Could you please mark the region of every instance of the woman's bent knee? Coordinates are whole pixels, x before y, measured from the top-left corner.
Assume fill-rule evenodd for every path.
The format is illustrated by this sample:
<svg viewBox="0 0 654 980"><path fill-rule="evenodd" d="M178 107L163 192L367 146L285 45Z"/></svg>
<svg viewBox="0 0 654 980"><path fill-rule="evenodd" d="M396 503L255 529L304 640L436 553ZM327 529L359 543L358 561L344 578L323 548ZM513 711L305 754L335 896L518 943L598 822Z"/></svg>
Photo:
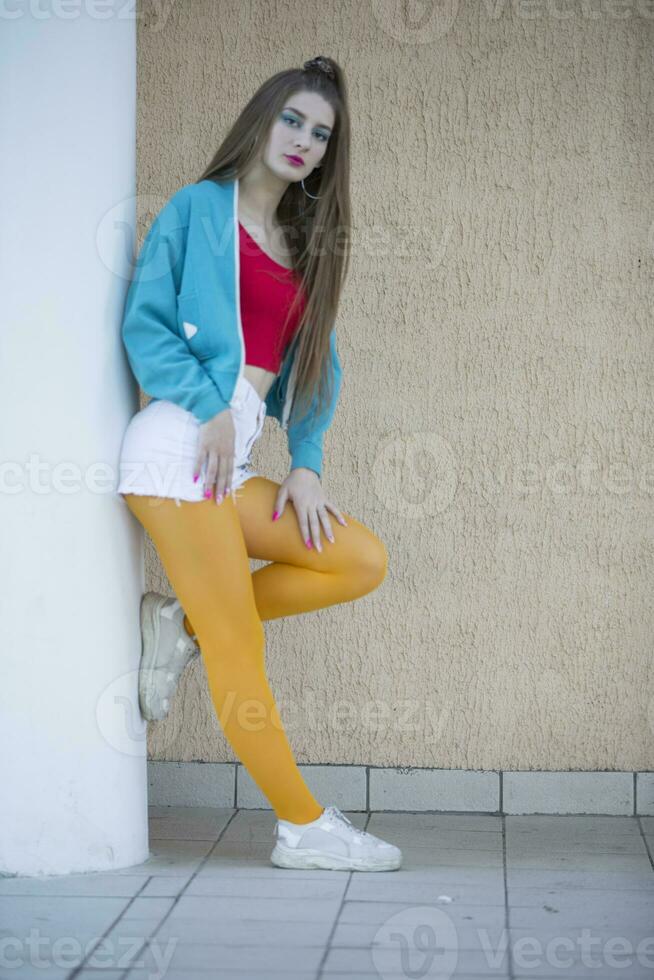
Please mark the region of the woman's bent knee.
<svg viewBox="0 0 654 980"><path fill-rule="evenodd" d="M358 574L365 594L378 587L383 581L386 576L388 568L388 553L383 541L371 531L367 531L361 548L358 552Z"/></svg>

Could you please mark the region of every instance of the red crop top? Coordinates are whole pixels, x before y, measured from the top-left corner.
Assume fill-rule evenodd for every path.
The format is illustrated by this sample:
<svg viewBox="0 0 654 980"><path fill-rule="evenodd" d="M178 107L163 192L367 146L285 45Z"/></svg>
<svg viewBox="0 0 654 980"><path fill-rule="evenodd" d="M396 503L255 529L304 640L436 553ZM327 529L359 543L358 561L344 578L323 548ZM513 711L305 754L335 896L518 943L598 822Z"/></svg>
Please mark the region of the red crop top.
<svg viewBox="0 0 654 980"><path fill-rule="evenodd" d="M263 251L256 241L239 221L240 289L240 308L245 346L245 363L259 366L278 374L286 349L296 332L305 304L304 295L297 309L289 320L282 337L282 326L299 285L299 278L294 275L294 271L279 264Z"/></svg>

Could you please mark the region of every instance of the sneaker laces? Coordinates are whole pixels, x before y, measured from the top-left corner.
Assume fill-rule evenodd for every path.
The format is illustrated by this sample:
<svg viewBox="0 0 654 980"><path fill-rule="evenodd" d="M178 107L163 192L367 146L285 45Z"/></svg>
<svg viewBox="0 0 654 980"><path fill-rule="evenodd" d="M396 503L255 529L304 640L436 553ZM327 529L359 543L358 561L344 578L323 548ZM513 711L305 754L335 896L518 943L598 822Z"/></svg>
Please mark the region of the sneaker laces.
<svg viewBox="0 0 654 980"><path fill-rule="evenodd" d="M334 820L342 823L351 831L362 837L367 835L365 831L358 828L336 807L332 805L326 807L327 814Z"/></svg>

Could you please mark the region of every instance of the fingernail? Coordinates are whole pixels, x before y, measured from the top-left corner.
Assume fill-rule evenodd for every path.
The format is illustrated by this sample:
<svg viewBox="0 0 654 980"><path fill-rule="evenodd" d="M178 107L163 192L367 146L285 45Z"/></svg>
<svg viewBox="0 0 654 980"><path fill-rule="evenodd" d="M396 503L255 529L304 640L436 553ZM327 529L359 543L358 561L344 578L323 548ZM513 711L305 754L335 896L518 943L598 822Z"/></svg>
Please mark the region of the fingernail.
<svg viewBox="0 0 654 980"><path fill-rule="evenodd" d="M339 522L344 526L348 526L346 521L344 519Z"/></svg>
<svg viewBox="0 0 654 980"><path fill-rule="evenodd" d="M307 547L310 548L312 547L312 543L310 539L306 539L306 543L305 541Z"/></svg>
<svg viewBox="0 0 654 980"><path fill-rule="evenodd" d="M328 540L332 543L334 543L334 538L330 536L328 536Z"/></svg>
<svg viewBox="0 0 654 980"><path fill-rule="evenodd" d="M216 500L219 505L221 503L223 498L222 494L218 494L216 497Z"/></svg>
<svg viewBox="0 0 654 980"><path fill-rule="evenodd" d="M205 498L210 498L211 496L211 490L209 489L207 489L204 494Z"/></svg>
<svg viewBox="0 0 654 980"><path fill-rule="evenodd" d="M275 511L272 518L273 521L277 520L278 516L279 516L278 511Z"/></svg>

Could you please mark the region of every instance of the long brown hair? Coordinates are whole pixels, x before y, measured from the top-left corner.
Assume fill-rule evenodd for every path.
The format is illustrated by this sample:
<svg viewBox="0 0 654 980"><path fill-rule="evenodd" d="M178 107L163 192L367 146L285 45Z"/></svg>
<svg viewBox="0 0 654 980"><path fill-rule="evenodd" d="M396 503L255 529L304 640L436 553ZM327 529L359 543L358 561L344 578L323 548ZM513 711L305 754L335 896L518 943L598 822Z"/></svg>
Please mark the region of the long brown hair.
<svg viewBox="0 0 654 980"><path fill-rule="evenodd" d="M342 290L349 269L351 240L350 169L350 123L345 79L340 66L330 58L320 56L304 63L304 67L280 71L262 84L243 109L197 182L208 178L219 183L239 178L250 170L263 151L271 128L291 94L306 90L320 94L334 109L335 121L322 162L304 181L306 190L320 199L315 200L305 194L300 181L290 183L280 201L277 214L293 263L293 270L301 285L287 316L292 314L304 295L304 308L293 346L297 343L295 391L290 418L302 418L318 392L317 412L322 414L333 395L329 345Z"/></svg>

